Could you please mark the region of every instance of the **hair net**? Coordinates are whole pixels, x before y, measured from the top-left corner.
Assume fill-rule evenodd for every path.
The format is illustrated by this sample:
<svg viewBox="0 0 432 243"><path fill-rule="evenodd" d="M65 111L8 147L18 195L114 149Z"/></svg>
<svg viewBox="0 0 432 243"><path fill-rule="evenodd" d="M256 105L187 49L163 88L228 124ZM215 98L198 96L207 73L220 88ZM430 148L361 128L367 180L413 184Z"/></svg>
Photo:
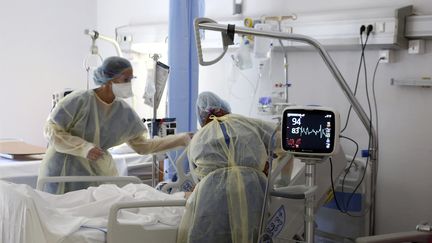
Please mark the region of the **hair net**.
<svg viewBox="0 0 432 243"><path fill-rule="evenodd" d="M113 79L117 77L125 70L132 67L131 63L127 59L120 57L115 56L105 59L101 66L97 68L94 72L94 74L93 79L96 85L101 85L107 83L108 81Z"/></svg>
<svg viewBox="0 0 432 243"><path fill-rule="evenodd" d="M215 94L211 92L203 92L199 94L196 105L197 109L197 117L199 120L201 126L203 126L206 120L211 114L215 114L215 111L222 110L228 113L231 113L231 109L228 103Z"/></svg>

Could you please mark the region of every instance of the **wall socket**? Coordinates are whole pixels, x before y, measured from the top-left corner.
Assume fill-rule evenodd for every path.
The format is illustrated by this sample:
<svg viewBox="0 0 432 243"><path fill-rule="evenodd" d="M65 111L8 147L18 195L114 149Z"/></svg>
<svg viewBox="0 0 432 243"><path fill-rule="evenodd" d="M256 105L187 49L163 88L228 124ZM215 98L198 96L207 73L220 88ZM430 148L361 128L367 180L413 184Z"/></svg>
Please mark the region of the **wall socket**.
<svg viewBox="0 0 432 243"><path fill-rule="evenodd" d="M379 53L379 57L381 58L381 62L384 63L392 63L394 62L393 51L391 50L380 50Z"/></svg>
<svg viewBox="0 0 432 243"><path fill-rule="evenodd" d="M417 40L409 40L408 51L409 54L424 54L425 52L425 40L419 39Z"/></svg>

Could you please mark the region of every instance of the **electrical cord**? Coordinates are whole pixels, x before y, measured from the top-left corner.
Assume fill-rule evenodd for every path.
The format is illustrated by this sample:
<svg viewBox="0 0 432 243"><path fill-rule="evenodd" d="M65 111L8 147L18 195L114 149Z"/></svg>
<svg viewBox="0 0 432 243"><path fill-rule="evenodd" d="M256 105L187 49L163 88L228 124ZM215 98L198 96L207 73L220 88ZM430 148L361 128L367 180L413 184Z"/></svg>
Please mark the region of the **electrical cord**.
<svg viewBox="0 0 432 243"><path fill-rule="evenodd" d="M348 140L354 143L356 147L356 150L353 156L353 158L350 162L349 166L345 169L345 174L343 178L341 187L342 195L344 192L344 186L346 178L354 162L356 157L359 150L359 146L357 142L349 137L341 136L340 137ZM345 200L342 200L343 205L345 210L350 206L345 204Z"/></svg>
<svg viewBox="0 0 432 243"><path fill-rule="evenodd" d="M343 210L340 206L335 192L335 188L333 180L333 166L331 157L329 157L330 165L330 175L332 191L335 203L338 210L342 213L347 215L351 217L363 217L367 214L369 210L366 210L363 214L359 215L354 215L350 213L349 213L347 209ZM352 193L351 195L353 195Z"/></svg>
<svg viewBox="0 0 432 243"><path fill-rule="evenodd" d="M368 29L365 41L363 44L363 32L366 31L366 28L363 24L360 29L360 34L361 48L362 48L360 61L359 66L357 73L356 81L355 86L354 93L354 97L357 93L358 87L360 74L362 65L365 57L364 54L365 49L368 41L371 30L369 32L369 26L372 26L370 25L369 24ZM352 105L350 105L347 116L346 121L344 126L341 130L341 133L343 133L346 129L348 125L352 109Z"/></svg>
<svg viewBox="0 0 432 243"><path fill-rule="evenodd" d="M348 205L356 192L362 183L364 179L366 174L367 168L369 162L370 154L372 139L371 133L368 133L368 155L366 159L365 169L360 181L355 188L348 200ZM373 119L372 114L371 101L370 101L367 77L366 64L365 59L363 59L364 68L365 72L365 81L366 95L368 104L369 112L369 130L372 131L372 121ZM367 35L368 37L373 28L370 24L367 29Z"/></svg>
<svg viewBox="0 0 432 243"><path fill-rule="evenodd" d="M368 104L369 112L369 130L372 130L372 120L373 120L371 103L369 95L366 64L364 53L367 43L368 38L373 29L373 25L368 25L367 30L365 43L363 45L362 33L364 30L364 25L360 30L362 48L362 52L360 61L359 70L357 74L357 79L355 87L354 95L356 95L358 85L359 75L361 69L362 63L364 67L365 81L366 95ZM347 209L348 209L352 199L358 189L363 182L367 171L367 167L369 163L369 154L366 160L366 162L364 171L360 180L349 197L346 206L344 200L342 201L343 203L344 209L341 208L337 199L334 186L333 179L333 167L331 158L329 158L330 162L331 172L331 177L332 189L335 202L337 207L339 211L352 217L361 217L365 216L368 212L367 211L360 215L353 215L349 213ZM373 100L375 111L376 118L375 116L377 127L378 125L378 114L376 101L375 88L375 79L376 73L379 63L382 58L380 58L377 63L375 67L372 84ZM344 177L342 181L342 193L344 190L344 184L346 177L358 151L358 145L353 139L349 139L357 144L356 154L345 172ZM346 121L344 127L341 131L341 133L346 130L349 120L350 114L352 109L352 105L350 105ZM369 132L368 141L368 152L370 152L372 139L371 135ZM342 136L340 137L348 139L349 138Z"/></svg>
<svg viewBox="0 0 432 243"><path fill-rule="evenodd" d="M380 57L377 62L375 66L374 73L373 72L372 86L373 100L375 111L375 122L377 138L379 138L379 127L378 120L379 122L378 115L378 106L376 101L375 84L375 79L377 70L380 63L380 61L384 59L384 57ZM379 144L377 141L377 149L379 145Z"/></svg>

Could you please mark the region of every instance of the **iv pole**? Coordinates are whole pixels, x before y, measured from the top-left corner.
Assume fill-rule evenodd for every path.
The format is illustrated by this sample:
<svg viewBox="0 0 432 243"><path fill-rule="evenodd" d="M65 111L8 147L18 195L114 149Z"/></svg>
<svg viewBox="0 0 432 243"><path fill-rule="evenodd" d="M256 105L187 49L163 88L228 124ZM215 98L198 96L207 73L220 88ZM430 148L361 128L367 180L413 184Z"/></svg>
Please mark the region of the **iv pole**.
<svg viewBox="0 0 432 243"><path fill-rule="evenodd" d="M371 198L371 209L369 213L369 234L374 234L375 218L375 194L378 158L378 142L375 128L371 127L371 122L364 110L352 92L339 70L330 56L321 44L316 40L308 36L296 34L290 34L278 32L258 30L256 29L241 27L237 27L230 25L217 24L217 22L208 18L197 18L194 23L197 49L200 64L204 66L211 65L222 59L228 49L228 45L232 44L232 40L229 35L239 34L242 35L251 35L263 37L274 38L281 40L291 40L305 43L315 48L320 55L350 103L363 124L368 133L371 138L370 156L371 168L371 187L369 191ZM213 60L204 62L201 44L200 29L204 30L208 30L221 32L223 43L223 50L222 54Z"/></svg>
<svg viewBox="0 0 432 243"><path fill-rule="evenodd" d="M284 95L285 103L288 104L289 102L289 89L288 70L288 54L286 48L283 43L282 39L278 39L279 43L283 51L284 55L284 61L285 81L285 86ZM289 19L295 20L298 18L297 17L294 13L293 15L285 16L267 16L263 17L264 21L264 22L268 20L272 21L277 21L278 25L278 29L281 33L282 32L282 28L281 27L282 21Z"/></svg>
<svg viewBox="0 0 432 243"><path fill-rule="evenodd" d="M99 38L100 39L104 40L114 45L116 52L119 57L123 57L119 44L113 39L109 37L102 35L97 31L93 30L85 29L84 34L89 35L94 41Z"/></svg>
<svg viewBox="0 0 432 243"><path fill-rule="evenodd" d="M89 64L89 60L91 55L97 56L97 57L102 63L103 59L101 55L100 55L98 51L98 47L96 45L96 41L98 38L109 42L115 46L116 52L119 57L123 57L119 44L113 39L99 34L99 32L94 30L90 31L89 29L85 29L84 32L85 35L89 35L92 40L92 44L90 48L91 54L86 57L83 64L85 69L87 73L87 91L89 88L89 74L91 66Z"/></svg>
<svg viewBox="0 0 432 243"><path fill-rule="evenodd" d="M153 99L153 116L151 128L151 138L154 138L157 134L156 124L157 114L156 97L157 93L155 91ZM159 167L157 159L157 157L154 153L152 156L152 187L156 187L156 177ZM157 76L156 78L157 70L157 63L160 57L161 56L157 54L153 54L152 58L155 64L155 68L154 70L155 74L154 79L154 86L157 87Z"/></svg>

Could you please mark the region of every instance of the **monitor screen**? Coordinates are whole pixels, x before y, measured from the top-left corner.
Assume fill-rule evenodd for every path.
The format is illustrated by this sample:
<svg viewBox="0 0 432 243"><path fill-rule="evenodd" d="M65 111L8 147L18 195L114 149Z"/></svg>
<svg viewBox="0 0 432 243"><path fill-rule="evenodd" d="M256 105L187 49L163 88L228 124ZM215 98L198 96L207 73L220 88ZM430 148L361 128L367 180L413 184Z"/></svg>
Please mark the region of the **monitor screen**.
<svg viewBox="0 0 432 243"><path fill-rule="evenodd" d="M300 154L317 154L324 155L333 153L335 146L335 133L338 126L337 124L339 117L332 110L318 109L292 109L288 108L283 112L282 129L282 146L284 150Z"/></svg>

